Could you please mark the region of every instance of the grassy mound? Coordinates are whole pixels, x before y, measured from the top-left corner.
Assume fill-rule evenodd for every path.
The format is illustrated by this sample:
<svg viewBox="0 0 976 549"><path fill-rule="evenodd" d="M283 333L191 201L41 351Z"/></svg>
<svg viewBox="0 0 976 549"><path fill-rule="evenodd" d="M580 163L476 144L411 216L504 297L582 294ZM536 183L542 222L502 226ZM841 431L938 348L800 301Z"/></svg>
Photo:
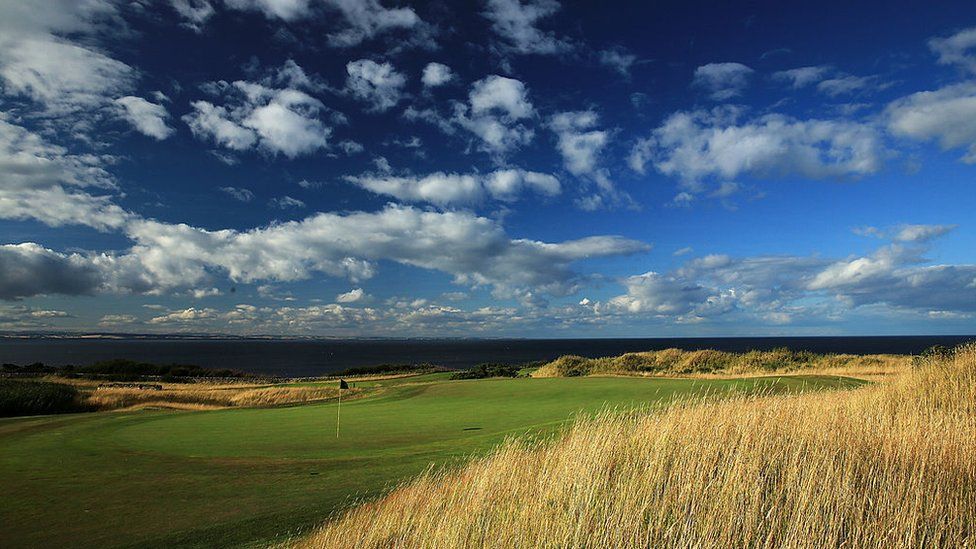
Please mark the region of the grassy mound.
<svg viewBox="0 0 976 549"><path fill-rule="evenodd" d="M712 350L686 351L674 348L657 351L629 353L614 357L588 358L572 355L563 356L543 365L533 373L533 377L567 377L608 374L666 375L720 374L735 375L762 373L831 370L868 371L873 370L880 371L895 370L907 367L911 361L909 357L898 355L874 355L820 354L783 348L770 351L752 351L744 353L735 353Z"/></svg>
<svg viewBox="0 0 976 549"><path fill-rule="evenodd" d="M297 544L309 547L958 547L976 545L976 391L976 347L969 346L943 358L932 359L894 381L852 391L802 395L750 397L729 401L676 404L663 413L634 413L581 421L557 443L539 446L515 442L455 473L428 474L374 504L359 507ZM688 361L708 363L717 355L700 353Z"/></svg>
<svg viewBox="0 0 976 549"><path fill-rule="evenodd" d="M84 411L89 408L81 404L78 391L70 385L50 382L7 380L0 380L0 417L6 417L63 413Z"/></svg>

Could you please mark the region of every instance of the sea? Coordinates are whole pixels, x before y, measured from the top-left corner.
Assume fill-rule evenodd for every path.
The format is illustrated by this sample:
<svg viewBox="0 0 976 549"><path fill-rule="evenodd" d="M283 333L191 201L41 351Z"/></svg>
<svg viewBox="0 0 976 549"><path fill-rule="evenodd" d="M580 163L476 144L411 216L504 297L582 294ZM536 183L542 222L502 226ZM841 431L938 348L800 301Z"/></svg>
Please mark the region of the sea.
<svg viewBox="0 0 976 549"><path fill-rule="evenodd" d="M784 337L658 338L592 339L406 339L402 340L328 339L311 340L259 339L108 338L39 337L29 338L0 337L0 363L27 364L38 362L54 366L90 364L97 361L119 358L163 364L192 364L208 368L226 368L257 374L285 377L310 377L326 375L349 368L387 364L415 364L428 363L449 368L462 369L486 362L513 364L552 359L569 354L591 357L613 356L628 352L656 350L672 347L687 350L712 349L728 351L766 350L783 347L816 352L865 354L882 353L915 354L935 345L951 346L976 340L976 335L964 336Z"/></svg>

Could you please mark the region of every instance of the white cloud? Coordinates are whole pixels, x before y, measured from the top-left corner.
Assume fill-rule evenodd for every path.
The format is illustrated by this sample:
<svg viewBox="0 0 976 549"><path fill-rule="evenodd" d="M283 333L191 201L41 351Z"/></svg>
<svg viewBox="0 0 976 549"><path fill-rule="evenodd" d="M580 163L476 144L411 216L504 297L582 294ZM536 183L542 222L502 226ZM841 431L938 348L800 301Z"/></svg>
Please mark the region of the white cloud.
<svg viewBox="0 0 976 549"><path fill-rule="evenodd" d="M167 125L168 112L164 106L150 102L142 98L133 96L126 96L115 100L116 104L120 106L122 117L141 133L157 140L164 140L173 134L175 130Z"/></svg>
<svg viewBox="0 0 976 549"><path fill-rule="evenodd" d="M206 101L194 101L191 105L195 112L182 117L197 138L208 138L213 140L216 144L233 150L242 151L251 148L257 141L257 137L253 131L243 127L237 122L230 119L230 114L227 109L221 106L216 106Z"/></svg>
<svg viewBox="0 0 976 549"><path fill-rule="evenodd" d="M254 193L248 189L229 186L220 187L220 190L237 200L243 202L250 202L254 197Z"/></svg>
<svg viewBox="0 0 976 549"><path fill-rule="evenodd" d="M71 0L51 0L42 7L23 2L6 2L0 5L0 78L4 94L27 97L41 104L49 114L60 115L72 114L90 117L93 109L101 108L133 87L138 75L133 68L104 54L93 45L93 38L114 20L116 9L113 3L101 0L78 2ZM69 35L77 40L66 39Z"/></svg>
<svg viewBox="0 0 976 549"><path fill-rule="evenodd" d="M133 315L125 314L109 314L102 316L98 323L101 327L115 327L135 324L139 323L138 318Z"/></svg>
<svg viewBox="0 0 976 549"><path fill-rule="evenodd" d="M896 135L924 141L937 140L944 150L959 148L967 148L962 160L967 163L976 163L976 83L963 83L945 87L934 91L919 92L895 101L888 106L885 112L889 131Z"/></svg>
<svg viewBox="0 0 976 549"><path fill-rule="evenodd" d="M970 27L947 37L940 37L932 38L928 43L931 50L938 55L938 63L946 65L957 65L971 72L976 72L976 27Z"/></svg>
<svg viewBox="0 0 976 549"><path fill-rule="evenodd" d="M441 86L450 82L455 77L449 66L435 62L431 62L426 65L423 71L421 80L424 86L431 88Z"/></svg>
<svg viewBox="0 0 976 549"><path fill-rule="evenodd" d="M871 226L863 227L858 227L853 230L854 234L892 240L898 242L915 243L923 243L942 236L956 229L959 226L952 224L931 225L917 224L905 224L883 229Z"/></svg>
<svg viewBox="0 0 976 549"><path fill-rule="evenodd" d="M113 203L110 195L95 196L83 189L96 188L109 191L115 190L115 181L103 166L114 158L95 155L72 155L65 148L49 143L37 134L6 121L6 116L0 113L0 176L4 184L0 187L0 219L34 219L55 227L71 224L83 224L102 230L121 227L131 215Z"/></svg>
<svg viewBox="0 0 976 549"><path fill-rule="evenodd" d="M388 110L399 102L403 94L402 90L406 82L405 76L395 70L392 64L387 62L380 64L368 59L361 59L347 64L346 68L348 75L346 85L354 97L371 104L371 110L379 112Z"/></svg>
<svg viewBox="0 0 976 549"><path fill-rule="evenodd" d="M580 259L631 254L648 249L644 243L617 237L601 236L557 243L509 238L497 222L465 212L430 212L404 206L390 205L376 213L353 212L345 215L320 213L299 221L286 222L244 232L230 230L210 231L182 225L171 225L149 220L134 221L127 227L127 234L136 243L126 255L101 260L102 268L117 280L111 287L135 287L134 278L149 291L202 287L212 274L221 273L236 282L304 280L316 272L356 280L372 277L376 261L385 260L450 274L456 283L468 286L487 285L502 293L528 288L538 292L564 294L576 288L582 278L568 267Z"/></svg>
<svg viewBox="0 0 976 549"><path fill-rule="evenodd" d="M678 112L672 115L646 139L640 140L633 149L629 161L633 170L643 173L648 162L653 162L656 169L666 175L679 177L693 189L700 179L710 177L731 180L741 175L764 176L794 174L810 178L853 177L876 173L881 167L886 151L876 130L869 125L852 122L828 120L800 120L777 114L767 115L741 123L734 111L714 110L710 111Z"/></svg>
<svg viewBox="0 0 976 549"><path fill-rule="evenodd" d="M831 70L829 66L822 65L820 66L808 66L775 72L772 76L774 80L788 82L795 89L800 89L819 82L824 79Z"/></svg>
<svg viewBox="0 0 976 549"><path fill-rule="evenodd" d="M597 171L599 156L609 141L609 134L605 131L593 129L598 123L599 117L594 111L561 112L553 116L549 125L558 136L558 148L563 158L566 168L575 175L589 175Z"/></svg>
<svg viewBox="0 0 976 549"><path fill-rule="evenodd" d="M598 51L598 59L601 64L614 70L624 77L629 77L631 68L638 60L637 56L627 51L624 47L611 48L611 49Z"/></svg>
<svg viewBox="0 0 976 549"><path fill-rule="evenodd" d="M344 140L338 143L338 147L347 155L351 155L363 152L366 148L360 143L355 141L349 140Z"/></svg>
<svg viewBox="0 0 976 549"><path fill-rule="evenodd" d="M572 46L567 40L557 37L554 33L543 31L536 27L539 21L557 12L561 6L556 0L488 0L486 8L482 15L490 21L492 29L502 40L502 49L507 52L522 54L556 54L570 50Z"/></svg>
<svg viewBox="0 0 976 549"><path fill-rule="evenodd" d="M347 28L340 31L329 34L328 39L331 45L341 47L349 47L354 46L383 32L398 28L408 29L416 27L423 23L410 7L384 8L378 0L328 0L327 4L341 13L347 24Z"/></svg>
<svg viewBox="0 0 976 549"><path fill-rule="evenodd" d="M306 206L304 202L289 196L275 197L269 201L269 205L275 208L282 209L282 210L294 208L303 208Z"/></svg>
<svg viewBox="0 0 976 549"><path fill-rule="evenodd" d="M754 71L748 66L733 62L711 63L698 67L694 74L693 85L708 92L712 100L723 101L738 97L749 84L749 80Z"/></svg>
<svg viewBox="0 0 976 549"><path fill-rule="evenodd" d="M304 17L310 13L309 4L309 0L224 0L224 4L230 8L239 10L256 11L262 12L266 17L274 19L280 19L288 21Z"/></svg>
<svg viewBox="0 0 976 549"><path fill-rule="evenodd" d="M209 0L170 0L170 3L174 10L183 20L183 25L195 31L199 32L208 20L214 15L215 11Z"/></svg>
<svg viewBox="0 0 976 549"><path fill-rule="evenodd" d="M455 124L466 129L480 139L479 149L500 158L511 151L529 143L534 136L534 131L520 122L535 116L535 110L528 98L528 93L524 83L518 80L496 75L491 75L474 83L469 94L468 105L455 104L455 112L448 124Z"/></svg>
<svg viewBox="0 0 976 549"><path fill-rule="evenodd" d="M364 290L361 288L356 288L354 289L336 296L335 301L338 303L352 303L357 302L363 299L365 294Z"/></svg>
<svg viewBox="0 0 976 549"><path fill-rule="evenodd" d="M596 193L585 197L576 203L588 211L615 204L629 197L616 190L607 170L600 165L600 158L609 141L609 131L595 129L599 122L599 117L595 111L558 112L549 120L549 126L557 137L557 146L567 170L577 177L584 177L595 184L597 188Z"/></svg>
<svg viewBox="0 0 976 549"><path fill-rule="evenodd" d="M371 174L345 177L346 180L375 193L391 196L403 201L414 202L426 202L439 206L473 205L484 201L487 196L504 201L515 201L523 190L531 190L550 196L560 194L560 182L552 175L516 169L505 169L483 175L479 174L458 174L438 172L422 177L401 177Z"/></svg>
<svg viewBox="0 0 976 549"><path fill-rule="evenodd" d="M877 77L871 76L861 77L850 75L841 75L834 78L827 79L820 81L817 85L817 90L831 97L837 97L843 95L848 95L869 87L877 80Z"/></svg>
<svg viewBox="0 0 976 549"><path fill-rule="evenodd" d="M666 274L650 272L621 280L627 293L593 305L594 311L604 313L646 314L663 317L680 322L703 322L726 314L745 315L764 322L785 323L803 317L820 321L843 318L845 313L860 307L886 307L890 310L905 310L941 316L976 312L976 265L924 265L922 254L928 249L925 243L944 230L914 230L918 226L904 225L910 234L896 233L895 237L910 243L885 246L866 256L834 260L813 256L763 256L736 258L724 255L712 255L688 261L680 268Z"/></svg>
<svg viewBox="0 0 976 549"><path fill-rule="evenodd" d="M215 92L225 94L230 106L217 106L207 101L195 101L191 104L194 110L182 118L197 138L211 140L217 145L237 151L243 151L256 147L273 155L282 154L289 158L296 158L328 147L328 140L332 132L318 117L325 107L320 101L302 91L293 88L275 89L256 83L236 80L232 85L225 82L214 83L208 88Z"/></svg>

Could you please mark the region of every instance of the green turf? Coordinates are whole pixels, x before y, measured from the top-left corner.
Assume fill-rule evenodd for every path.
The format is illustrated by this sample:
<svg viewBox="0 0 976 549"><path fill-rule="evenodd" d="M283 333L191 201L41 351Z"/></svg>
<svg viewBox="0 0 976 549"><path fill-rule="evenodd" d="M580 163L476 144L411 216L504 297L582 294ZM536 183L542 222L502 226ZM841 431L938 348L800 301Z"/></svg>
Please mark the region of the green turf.
<svg viewBox="0 0 976 549"><path fill-rule="evenodd" d="M543 435L553 433L575 414L655 403L686 395L732 391L779 391L844 387L859 383L849 379L817 376L724 380L613 378L507 379L447 381L443 373L376 383L384 389L369 397L342 403L342 435L336 439L336 404L194 412L143 411L0 420L0 547L45 546L207 546L260 545L316 524L360 498L369 498L433 465L454 463L485 452L509 435Z"/></svg>

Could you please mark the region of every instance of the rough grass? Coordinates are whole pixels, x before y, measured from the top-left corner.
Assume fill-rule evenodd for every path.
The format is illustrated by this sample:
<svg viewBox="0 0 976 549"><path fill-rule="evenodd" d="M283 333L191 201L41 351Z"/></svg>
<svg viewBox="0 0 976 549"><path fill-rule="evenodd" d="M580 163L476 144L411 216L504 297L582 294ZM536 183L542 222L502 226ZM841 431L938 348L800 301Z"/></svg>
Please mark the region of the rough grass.
<svg viewBox="0 0 976 549"><path fill-rule="evenodd" d="M894 380L852 391L788 396L754 397L722 402L680 403L661 413L611 415L579 422L564 438L538 447L513 441L494 454L455 472L429 473L375 503L355 509L295 544L304 547L861 547L971 547L976 545L976 366L976 347L968 346L947 357L932 359ZM690 362L710 362L715 355L698 353Z"/></svg>
<svg viewBox="0 0 976 549"><path fill-rule="evenodd" d="M189 410L202 410L233 407L269 406L304 403L334 399L338 396L337 383L318 383L302 385L275 385L225 382L209 383L166 383L144 382L149 386L160 386L161 390L124 386L74 379L69 380L51 377L46 379L70 384L78 389L80 402L89 409L104 410L151 408L165 408ZM343 399L356 397L360 391L356 389L344 390Z"/></svg>
<svg viewBox="0 0 976 549"><path fill-rule="evenodd" d="M588 358L572 355L563 356L543 365L532 373L532 377L565 377L608 374L677 376L686 375L716 375L737 376L755 374L784 373L826 373L864 377L882 377L904 372L911 366L912 357L905 355L875 355L823 354L785 349L734 353L711 350L686 351L674 348L657 351L630 353L614 357Z"/></svg>

